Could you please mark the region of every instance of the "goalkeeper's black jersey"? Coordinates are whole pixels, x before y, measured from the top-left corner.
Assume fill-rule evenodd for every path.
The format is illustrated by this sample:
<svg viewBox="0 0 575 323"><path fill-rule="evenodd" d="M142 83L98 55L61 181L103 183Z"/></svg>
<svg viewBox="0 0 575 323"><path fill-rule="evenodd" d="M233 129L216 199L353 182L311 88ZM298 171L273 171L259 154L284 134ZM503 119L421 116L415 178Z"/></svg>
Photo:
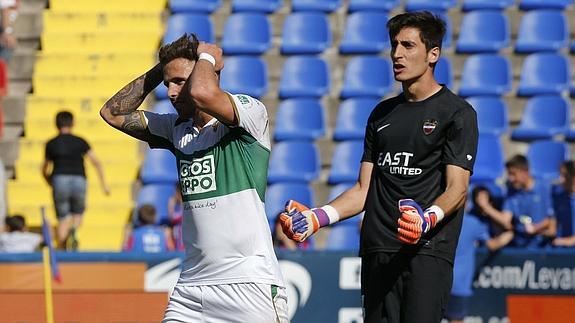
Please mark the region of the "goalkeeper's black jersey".
<svg viewBox="0 0 575 323"><path fill-rule="evenodd" d="M407 246L398 241L397 234L399 213L397 204L399 199L412 198L425 209L430 206L439 195L445 191L446 186L445 173L446 165L455 165L472 171L476 155L478 136L476 113L468 103L444 87L440 91L425 100L417 102L407 102L402 94L379 103L372 112L367 123L362 161L373 163L373 171L365 208L365 215L362 228L360 254L385 251L389 252L402 251L438 256L452 262L461 226L463 208L449 215L424 237L417 246Z"/></svg>

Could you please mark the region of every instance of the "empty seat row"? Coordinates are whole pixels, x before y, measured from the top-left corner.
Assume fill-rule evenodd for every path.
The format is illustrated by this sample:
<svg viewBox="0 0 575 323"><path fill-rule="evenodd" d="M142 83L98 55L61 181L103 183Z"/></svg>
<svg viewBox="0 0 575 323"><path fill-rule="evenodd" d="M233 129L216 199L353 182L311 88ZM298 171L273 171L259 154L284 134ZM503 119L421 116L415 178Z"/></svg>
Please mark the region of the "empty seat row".
<svg viewBox="0 0 575 323"><path fill-rule="evenodd" d="M284 63L280 81L278 94L281 99L300 97L313 97L317 98L328 94L331 90L330 72L327 62L320 57L312 56L291 56ZM356 56L349 61L344 72L344 83L340 94L343 99L360 96L367 97L382 97L391 92L393 84L392 68L389 59L376 56ZM225 67L222 71L220 84L222 88L232 93L242 93L258 98L264 97L268 90L268 76L267 67L263 59L255 56L233 56L225 58ZM166 86L159 86L156 90L156 98L161 100L168 98ZM442 76L441 79L447 79L447 76Z"/></svg>
<svg viewBox="0 0 575 323"><path fill-rule="evenodd" d="M503 12L494 10L480 10L464 14L455 50L460 53L472 53L497 52L509 46L511 42L509 17ZM557 10L536 10L526 13L521 19L515 49L516 53L529 53L545 51L557 51L568 46L568 23L565 13ZM328 18L325 14L316 12L299 12L288 15L284 21L280 46L280 53L284 55L313 54L322 53L334 44ZM236 13L230 15L225 22L222 43L222 47L226 55L262 55L272 47L272 30L269 18L264 13ZM388 31L380 26L389 18L386 12L362 11L348 15L339 48L340 54L377 54L390 48ZM214 42L214 28L208 15L199 13L174 14L169 19L167 29L163 40L164 44L173 41L185 32L195 32L201 40ZM451 47L452 29L448 15L442 15L446 21L447 28L443 43L444 48Z"/></svg>
<svg viewBox="0 0 575 323"><path fill-rule="evenodd" d="M232 12L246 12L244 11L271 13L276 12L289 1L279 0L232 0L231 4ZM170 8L172 12L202 12L209 13L213 12L222 6L223 0L170 0ZM312 11L333 12L341 8L344 2L343 0L291 0L291 11ZM348 5L348 10L352 12L360 10L371 10L390 11L399 7L401 0L349 0ZM407 0L405 3L405 10L410 11L423 10L446 11L457 6L457 0ZM463 11L483 9L495 9L502 10L510 7L514 4L515 0L464 0L462 6ZM574 2L572 0L519 0L519 10L547 9L545 8L558 9L563 9Z"/></svg>

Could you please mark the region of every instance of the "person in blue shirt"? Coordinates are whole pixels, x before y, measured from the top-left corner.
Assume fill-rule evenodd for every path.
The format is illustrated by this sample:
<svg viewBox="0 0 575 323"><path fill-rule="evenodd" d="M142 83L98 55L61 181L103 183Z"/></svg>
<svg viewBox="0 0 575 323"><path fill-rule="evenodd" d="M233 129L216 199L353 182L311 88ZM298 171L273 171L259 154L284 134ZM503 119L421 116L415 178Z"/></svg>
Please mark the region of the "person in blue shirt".
<svg viewBox="0 0 575 323"><path fill-rule="evenodd" d="M456 251L453 274L453 283L449 301L445 313L445 317L452 323L457 323L462 322L467 315L470 301L473 294L472 286L475 269L475 254L477 249L480 245L484 245L491 251L497 250L508 244L513 238L513 234L511 222L511 217L499 212L492 212L493 204L492 198L488 189L482 186L478 186L472 190L472 201L471 206L464 215L463 220L462 229L460 234ZM505 231L494 237L490 237L490 229L491 223L500 227Z"/></svg>
<svg viewBox="0 0 575 323"><path fill-rule="evenodd" d="M526 157L522 155L516 155L507 161L506 165L509 188L503 206L503 212L510 213L512 217L515 235L512 245L516 247L533 248L542 247L548 244L555 233L556 224L553 207L552 207L550 186L547 182L535 178L530 174L528 161Z"/></svg>
<svg viewBox="0 0 575 323"><path fill-rule="evenodd" d="M174 249L169 231L165 228L156 224L156 210L153 205L145 204L138 209L138 220L142 225L134 229L130 234L123 248L124 251L142 252L155 253L169 251Z"/></svg>
<svg viewBox="0 0 575 323"><path fill-rule="evenodd" d="M557 223L556 237L552 242L555 247L575 247L575 161L565 161L560 167L560 176L559 183L552 187L552 194L553 206Z"/></svg>

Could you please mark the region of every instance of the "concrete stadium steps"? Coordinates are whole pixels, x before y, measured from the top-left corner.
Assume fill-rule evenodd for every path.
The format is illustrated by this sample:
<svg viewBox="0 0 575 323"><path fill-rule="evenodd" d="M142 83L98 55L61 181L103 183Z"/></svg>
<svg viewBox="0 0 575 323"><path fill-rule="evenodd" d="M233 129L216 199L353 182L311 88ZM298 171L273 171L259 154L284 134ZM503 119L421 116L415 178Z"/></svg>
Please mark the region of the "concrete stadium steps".
<svg viewBox="0 0 575 323"><path fill-rule="evenodd" d="M80 4L77 0L49 0L49 10L56 12L68 12L72 11L77 12L96 12L119 13L131 13L135 12L146 13L154 13L163 11L167 4L167 0L115 0L111 1L91 0L82 0Z"/></svg>
<svg viewBox="0 0 575 323"><path fill-rule="evenodd" d="M126 223L131 209L131 204L127 203L117 203L111 202L109 203L87 204L86 211L84 214L84 218L88 225L88 226L93 225L97 226L110 225L121 227ZM12 214L20 214L26 217L26 222L28 226L33 227L42 225L42 216L40 212L40 207L45 205L46 215L52 224L57 224L56 212L51 201L45 204L33 203L24 203L14 203L7 205L11 215Z"/></svg>
<svg viewBox="0 0 575 323"><path fill-rule="evenodd" d="M151 52L157 49L160 43L163 32L161 29L156 31L136 31L110 32L80 32L71 34L69 33L43 33L40 41L42 53L65 53L70 54L74 53L85 54L124 53L130 53Z"/></svg>
<svg viewBox="0 0 575 323"><path fill-rule="evenodd" d="M11 205L52 205L52 189L41 179L42 181L33 182L9 181L7 194ZM88 181L87 203L91 205L103 205L107 204L128 206L132 195L131 183L116 183L112 184L110 189L112 194L108 196L103 193L97 179L91 175ZM35 173L37 178L41 177L39 171L35 169L29 172Z"/></svg>
<svg viewBox="0 0 575 323"><path fill-rule="evenodd" d="M89 142L92 150L100 161L105 164L114 162L135 163L141 161L143 157L140 151L140 142L125 136L126 140L121 141L113 140L93 140ZM19 160L27 162L42 162L44 158L46 140L36 140L20 139L18 151L18 156Z"/></svg>
<svg viewBox="0 0 575 323"><path fill-rule="evenodd" d="M121 251L124 235L124 231L125 225L114 225L114 226L102 224L103 225L90 225L89 223L85 223L78 232L79 246L79 251ZM124 224L126 223L126 219L130 213L125 211L125 214L115 214L120 217L124 217ZM88 220L88 213L85 218Z"/></svg>
<svg viewBox="0 0 575 323"><path fill-rule="evenodd" d="M143 32L145 31L153 33L159 30L163 31L164 27L162 23L160 11L150 12L79 12L75 10L67 11L60 11L46 10L43 14L43 31L46 33L75 33L79 30L86 32L122 32L128 29L136 29ZM107 6L102 5L99 7L104 8Z"/></svg>
<svg viewBox="0 0 575 323"><path fill-rule="evenodd" d="M125 85L137 77L137 75L129 74L131 75L119 75L107 77L91 76L77 76L73 77L59 76L44 76L34 75L32 81L33 90L35 95L46 96L53 96L60 95L62 92L67 93L72 93L79 96L99 96L111 97Z"/></svg>
<svg viewBox="0 0 575 323"><path fill-rule="evenodd" d="M147 68L152 68L155 64L157 55L155 51L147 53L142 52L122 54L105 54L101 55L87 54L82 55L74 54L39 54L36 58L34 70L34 76L65 76L70 77L77 76L95 76L106 77L120 75L133 75L132 79L136 78L144 72Z"/></svg>
<svg viewBox="0 0 575 323"><path fill-rule="evenodd" d="M137 178L138 172L138 164L134 164L130 162L122 161L107 161L102 165L105 178L109 184L130 184ZM32 182L34 183L43 182L40 170L42 162L38 161L25 161L17 160L15 167L15 175L18 183L22 182L24 184ZM85 162L86 175L91 181L98 182L97 170L89 163Z"/></svg>

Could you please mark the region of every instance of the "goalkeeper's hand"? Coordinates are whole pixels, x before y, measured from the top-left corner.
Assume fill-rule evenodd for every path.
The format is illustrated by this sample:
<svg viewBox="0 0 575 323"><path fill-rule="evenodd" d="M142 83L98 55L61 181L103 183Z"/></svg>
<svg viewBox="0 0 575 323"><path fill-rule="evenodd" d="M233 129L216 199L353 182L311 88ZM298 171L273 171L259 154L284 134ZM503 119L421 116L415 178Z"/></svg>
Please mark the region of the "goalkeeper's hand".
<svg viewBox="0 0 575 323"><path fill-rule="evenodd" d="M400 199L398 205L401 215L398 221L398 237L401 242L408 244L417 244L423 235L431 230L435 226L438 221L438 212L443 217L442 211L437 206L433 206L423 211L421 207L412 199Z"/></svg>
<svg viewBox="0 0 575 323"><path fill-rule="evenodd" d="M339 215L335 209L328 205L318 208L310 209L306 206L294 200L290 200L286 202L285 211L280 216L280 223L282 227L282 231L291 239L297 242L302 242L319 230L319 228L339 221Z"/></svg>

